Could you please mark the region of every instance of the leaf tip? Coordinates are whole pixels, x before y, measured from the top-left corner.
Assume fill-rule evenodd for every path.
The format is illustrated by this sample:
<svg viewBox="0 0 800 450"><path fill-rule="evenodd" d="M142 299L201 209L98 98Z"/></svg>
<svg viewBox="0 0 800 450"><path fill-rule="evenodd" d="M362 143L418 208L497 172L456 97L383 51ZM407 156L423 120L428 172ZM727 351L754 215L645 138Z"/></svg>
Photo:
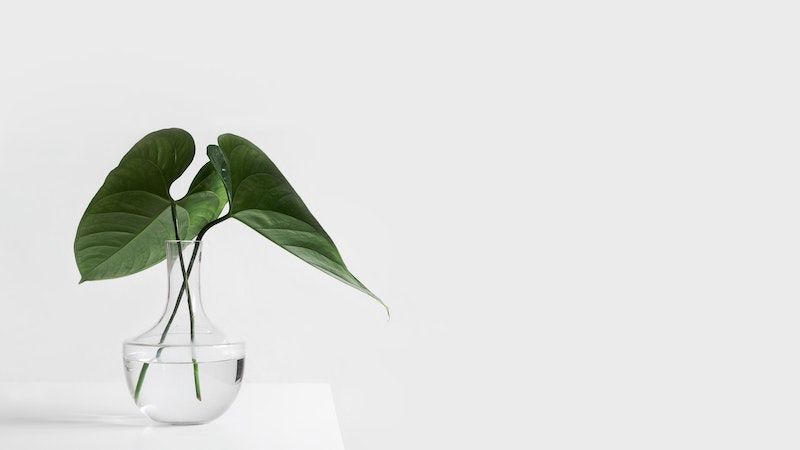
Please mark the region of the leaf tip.
<svg viewBox="0 0 800 450"><path fill-rule="evenodd" d="M389 307L377 296L367 289L366 288L365 293L366 293L378 302L384 309L386 313L387 318L387 322L391 321L391 313Z"/></svg>

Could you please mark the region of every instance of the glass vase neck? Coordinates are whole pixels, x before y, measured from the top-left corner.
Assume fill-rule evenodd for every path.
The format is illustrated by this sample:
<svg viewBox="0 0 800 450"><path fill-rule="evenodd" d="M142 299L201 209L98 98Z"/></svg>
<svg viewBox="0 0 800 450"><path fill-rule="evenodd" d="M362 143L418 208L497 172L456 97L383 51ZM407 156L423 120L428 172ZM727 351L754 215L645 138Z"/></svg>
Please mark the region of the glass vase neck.
<svg viewBox="0 0 800 450"><path fill-rule="evenodd" d="M204 334L214 331L213 327L207 317L202 302L200 278L202 261L202 241L180 240L166 241L166 257L168 276L168 290L167 303L163 315L156 328L162 328L166 330L167 335L184 341L187 336L191 342L193 335Z"/></svg>

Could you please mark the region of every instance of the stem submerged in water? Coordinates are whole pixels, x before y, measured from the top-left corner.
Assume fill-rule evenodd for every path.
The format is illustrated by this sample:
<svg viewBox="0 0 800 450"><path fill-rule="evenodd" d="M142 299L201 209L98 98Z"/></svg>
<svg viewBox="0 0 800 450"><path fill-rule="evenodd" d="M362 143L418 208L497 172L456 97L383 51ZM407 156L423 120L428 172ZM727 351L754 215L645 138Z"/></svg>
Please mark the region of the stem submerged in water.
<svg viewBox="0 0 800 450"><path fill-rule="evenodd" d="M140 372L135 390L134 397L135 401L138 401L138 399L142 386L144 378L147 372L148 366L149 368L149 363L144 363L140 371Z"/></svg>
<svg viewBox="0 0 800 450"><path fill-rule="evenodd" d="M195 358L192 358L193 368L193 372L195 387L195 394L198 401L202 401L202 398L200 390L199 379L199 367L197 362Z"/></svg>

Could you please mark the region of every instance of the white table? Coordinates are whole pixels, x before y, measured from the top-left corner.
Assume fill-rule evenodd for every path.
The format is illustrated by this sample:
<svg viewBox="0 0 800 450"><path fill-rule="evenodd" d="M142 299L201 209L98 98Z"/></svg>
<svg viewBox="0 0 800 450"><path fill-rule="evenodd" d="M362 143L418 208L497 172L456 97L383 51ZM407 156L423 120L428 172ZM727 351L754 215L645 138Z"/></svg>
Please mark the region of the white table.
<svg viewBox="0 0 800 450"><path fill-rule="evenodd" d="M244 383L235 403L222 417L208 424L195 426L167 426L156 424L139 413L123 383L0 383L0 449L17 450L41 449L112 450L143 449L174 450L273 450L306 449L342 450L343 446L330 388L327 384L274 384Z"/></svg>

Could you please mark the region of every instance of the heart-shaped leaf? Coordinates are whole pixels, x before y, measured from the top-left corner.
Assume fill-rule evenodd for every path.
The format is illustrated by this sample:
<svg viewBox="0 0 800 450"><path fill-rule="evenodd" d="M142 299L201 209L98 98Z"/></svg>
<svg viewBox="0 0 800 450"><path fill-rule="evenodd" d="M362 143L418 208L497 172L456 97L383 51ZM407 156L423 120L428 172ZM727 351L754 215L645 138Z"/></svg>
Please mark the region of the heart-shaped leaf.
<svg viewBox="0 0 800 450"><path fill-rule="evenodd" d="M384 303L349 272L333 241L313 216L294 189L269 158L257 146L245 139L231 134L223 134L218 139L218 143L229 165L231 202L229 214L304 261L347 284L373 297L386 308ZM215 152L209 148L209 153Z"/></svg>
<svg viewBox="0 0 800 450"><path fill-rule="evenodd" d="M194 156L194 141L187 131L176 129L165 129L148 134L133 146L117 167L110 172L102 186L91 201L79 224L74 244L75 258L83 281L106 279L126 276L143 270L165 259L164 240L176 239L172 211L173 200L169 193L170 186L188 167ZM180 239L192 239L204 225L218 217L227 200L222 181L208 162L193 180L188 195L176 202L175 215Z"/></svg>

